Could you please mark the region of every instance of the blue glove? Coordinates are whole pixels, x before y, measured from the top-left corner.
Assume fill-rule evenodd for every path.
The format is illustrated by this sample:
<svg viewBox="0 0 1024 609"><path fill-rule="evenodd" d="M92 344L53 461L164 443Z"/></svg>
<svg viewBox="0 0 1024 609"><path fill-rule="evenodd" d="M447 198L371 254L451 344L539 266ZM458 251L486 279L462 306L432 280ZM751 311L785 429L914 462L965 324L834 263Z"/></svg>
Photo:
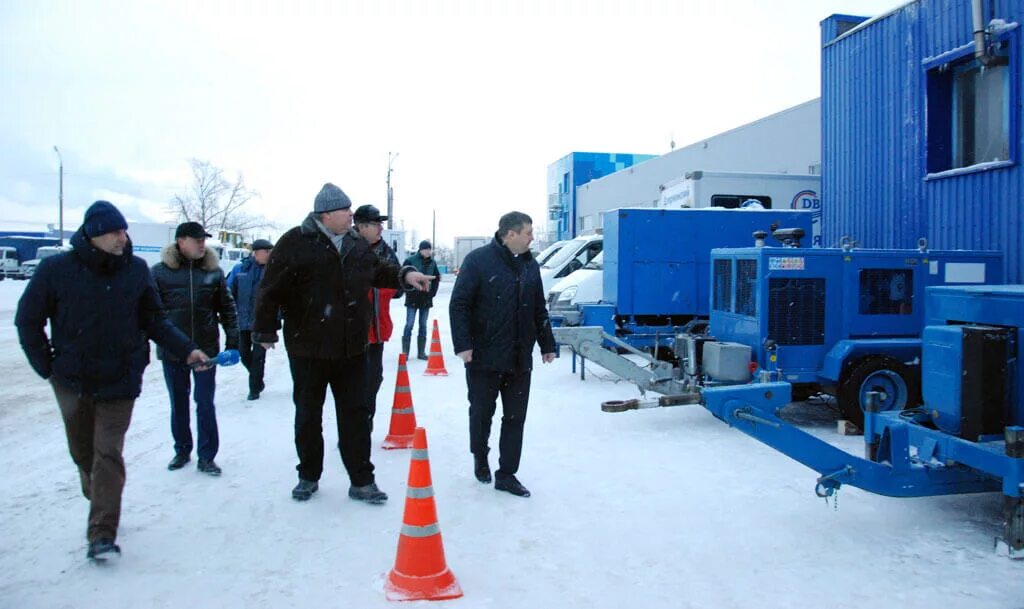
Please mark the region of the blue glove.
<svg viewBox="0 0 1024 609"><path fill-rule="evenodd" d="M231 349L220 352L217 356L214 361L218 366L230 366L238 364L240 361L240 355L238 350L232 349Z"/></svg>

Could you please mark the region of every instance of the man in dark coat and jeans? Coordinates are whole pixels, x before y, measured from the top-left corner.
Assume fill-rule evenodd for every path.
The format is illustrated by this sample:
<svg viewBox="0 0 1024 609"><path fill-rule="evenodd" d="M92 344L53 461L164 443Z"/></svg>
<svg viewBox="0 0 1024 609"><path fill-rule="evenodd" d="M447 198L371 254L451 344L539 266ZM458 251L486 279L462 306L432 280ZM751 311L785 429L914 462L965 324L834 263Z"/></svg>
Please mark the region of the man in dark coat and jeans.
<svg viewBox="0 0 1024 609"><path fill-rule="evenodd" d="M340 188L328 182L315 198L314 209L302 223L280 237L271 255L258 296L253 330L255 339L269 349L277 342L277 331L281 326L277 312L283 312L283 334L293 380L293 400L295 404L295 442L299 460L297 468L299 480L292 492L293 499L305 502L317 489L323 469L324 452L322 418L326 389L330 386L334 399L341 456L350 479L349 498L373 504L384 504L388 496L377 487L370 455L370 424L367 403L366 351L370 320L370 303L367 295L371 287L398 289L410 285L425 291L431 278L408 267L400 269L397 265L380 259L352 227L353 214L350 199Z"/></svg>
<svg viewBox="0 0 1024 609"><path fill-rule="evenodd" d="M150 361L148 337L190 364L201 364L209 359L197 346L167 321L146 262L133 256L125 219L111 203L99 200L87 209L81 228L71 237L72 251L43 259L19 301L15 321L22 347L35 373L51 382L63 417L70 454L79 471L82 493L90 502L87 533L89 558L98 561L119 556L120 548L115 544L126 476L122 452L135 400L141 392L143 371ZM45 329L49 320L51 332L48 339Z"/></svg>
<svg viewBox="0 0 1024 609"><path fill-rule="evenodd" d="M419 323L417 339L417 359L428 360L426 348L428 315L439 288L440 274L438 267L432 256L432 244L427 240L422 240L419 245L418 252L407 258L404 264L410 266L427 275L437 277L431 283L430 291L411 293L406 296L406 320L403 332L402 343L402 350L407 356L410 350L411 336L414 324L418 317Z"/></svg>
<svg viewBox="0 0 1024 609"><path fill-rule="evenodd" d="M235 303L227 287L224 273L215 250L205 247L205 239L210 236L198 222L184 222L177 227L174 242L163 248L160 262L152 267L153 276L170 321L199 345L208 356L216 356L220 350L218 323L224 327L226 350L237 350L239 338ZM175 455L167 466L170 471L181 469L190 459L193 441L190 425L189 396L194 378L194 399L196 406L198 471L213 476L221 476L221 468L213 461L220 447L214 400L216 385L216 368L193 370L173 354L158 348L157 355L162 361L165 380L171 403L171 425Z"/></svg>
<svg viewBox="0 0 1024 609"><path fill-rule="evenodd" d="M264 381L266 350L259 344L252 340L252 327L257 291L273 246L268 239L256 239L251 246L252 254L236 265L227 277L227 284L237 307L241 361L249 374L249 392L246 400L257 400L265 387Z"/></svg>
<svg viewBox="0 0 1024 609"><path fill-rule="evenodd" d="M481 483L492 481L488 459L490 430L497 397L501 395L503 409L499 445L499 469L494 472L494 489L529 498L530 493L515 476L519 468L531 378L534 344L539 343L544 363L554 361L555 343L548 318L539 267L530 252L529 245L533 238L532 219L522 212L511 212L501 217L498 231L491 243L468 254L460 270L450 300L450 322L455 352L465 363L469 403L470 448L474 458L474 474Z"/></svg>

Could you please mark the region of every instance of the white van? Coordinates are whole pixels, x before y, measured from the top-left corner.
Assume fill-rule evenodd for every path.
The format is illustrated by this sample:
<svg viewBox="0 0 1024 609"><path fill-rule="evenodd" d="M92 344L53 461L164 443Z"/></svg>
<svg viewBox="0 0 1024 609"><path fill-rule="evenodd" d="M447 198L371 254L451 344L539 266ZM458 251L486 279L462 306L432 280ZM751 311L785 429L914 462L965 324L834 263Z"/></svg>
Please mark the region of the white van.
<svg viewBox="0 0 1024 609"><path fill-rule="evenodd" d="M557 241L548 246L542 251L534 255L535 259L539 265L542 265L566 245L570 240L560 240L562 241Z"/></svg>
<svg viewBox="0 0 1024 609"><path fill-rule="evenodd" d="M603 248L603 234L594 234L596 235L583 236L572 239L541 265L540 271L545 295L549 292L557 281L582 268L601 252Z"/></svg>
<svg viewBox="0 0 1024 609"><path fill-rule="evenodd" d="M578 325L580 321L581 306L587 304L595 304L601 302L603 295L603 270L604 252L602 251L582 268L570 274L556 283L548 294L548 309L552 316L562 318L564 325Z"/></svg>
<svg viewBox="0 0 1024 609"><path fill-rule="evenodd" d="M20 267L18 259L18 252L15 247L4 246L0 248L0 279L8 277L18 277L20 274Z"/></svg>
<svg viewBox="0 0 1024 609"><path fill-rule="evenodd" d="M21 276L27 279L31 279L38 265L41 260L54 255L71 250L71 246L42 246L37 249L36 258L22 263L20 267Z"/></svg>

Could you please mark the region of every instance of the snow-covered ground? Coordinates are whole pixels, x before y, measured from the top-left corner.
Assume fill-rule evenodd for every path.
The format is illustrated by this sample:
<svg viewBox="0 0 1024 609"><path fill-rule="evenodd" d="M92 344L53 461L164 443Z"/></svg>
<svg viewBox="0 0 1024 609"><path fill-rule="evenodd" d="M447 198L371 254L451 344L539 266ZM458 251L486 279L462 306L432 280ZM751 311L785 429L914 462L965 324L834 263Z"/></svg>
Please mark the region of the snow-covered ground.
<svg viewBox="0 0 1024 609"><path fill-rule="evenodd" d="M520 478L534 495L524 500L477 483L472 474L463 370L450 352L447 313L451 282L443 283L432 317L439 318L449 378L423 377L424 362L412 361L409 373L418 422L427 429L436 500L447 560L466 594L450 606L499 609L520 607L601 608L945 607L1024 608L1024 564L994 555L991 541L1000 531L1000 495L893 500L844 487L837 508L813 496L815 473L726 426L698 406L604 415L599 402L636 396L636 390L594 367L584 382L571 373L568 356L535 370ZM307 504L291 500L295 479L290 375L283 349L269 353L267 390L258 402L245 402L245 370L240 366L219 371L217 399L223 478L209 478L191 467L171 473L165 467L172 454L168 402L158 362L149 367L126 442L127 480L119 540L124 556L118 564L100 568L85 561L86 501L81 497L53 394L28 367L18 345L12 315L25 282L1 281L0 294L0 608L122 607L261 608L386 607L382 578L393 565L402 518L410 452L379 449L388 427L399 340L393 339L385 351L385 382L379 397L373 451L379 485L392 496L384 508L357 503L346 497L348 483L336 449L328 450L320 491ZM332 407L325 410L326 445L337 445ZM401 301L392 309L398 324L405 320Z"/></svg>

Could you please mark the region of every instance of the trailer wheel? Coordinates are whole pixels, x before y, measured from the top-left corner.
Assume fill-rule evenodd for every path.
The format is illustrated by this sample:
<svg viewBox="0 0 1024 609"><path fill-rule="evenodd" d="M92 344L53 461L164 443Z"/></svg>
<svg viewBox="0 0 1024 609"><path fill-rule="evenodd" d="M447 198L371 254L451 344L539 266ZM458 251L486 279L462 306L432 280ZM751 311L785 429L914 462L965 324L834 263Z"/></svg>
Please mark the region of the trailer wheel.
<svg viewBox="0 0 1024 609"><path fill-rule="evenodd" d="M872 390L882 393L881 410L901 410L917 405L919 393L919 379L907 366L891 357L867 357L856 363L840 383L838 399L840 409L844 418L863 428L864 421L863 405L866 394Z"/></svg>

